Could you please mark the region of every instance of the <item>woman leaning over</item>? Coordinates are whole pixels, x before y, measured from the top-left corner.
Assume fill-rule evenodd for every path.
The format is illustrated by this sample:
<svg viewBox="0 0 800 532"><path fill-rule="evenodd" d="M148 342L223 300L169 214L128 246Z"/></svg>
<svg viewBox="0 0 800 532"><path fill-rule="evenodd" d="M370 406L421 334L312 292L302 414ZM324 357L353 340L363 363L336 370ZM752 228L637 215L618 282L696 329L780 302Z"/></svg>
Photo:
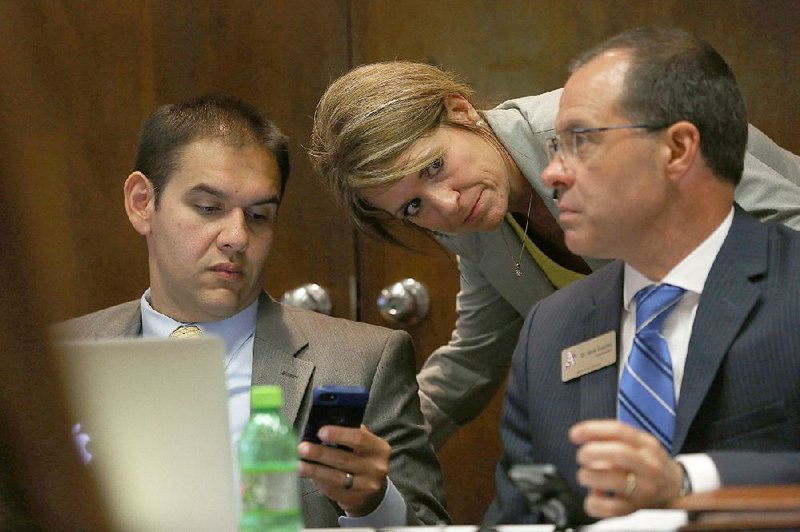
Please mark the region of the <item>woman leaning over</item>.
<svg viewBox="0 0 800 532"><path fill-rule="evenodd" d="M457 255L461 281L456 303L458 317L450 342L432 352L418 376L423 413L437 449L459 427L480 414L504 379L523 318L537 301L601 266L605 261L576 256L565 247L553 192L542 184L540 174L548 162L546 141L555 135L553 126L561 90L507 101L492 110L476 110L471 89L452 74L426 63L390 62L360 66L337 79L322 96L315 115L310 154L316 170L337 195L359 229L392 242L398 242L387 227L393 217L429 231ZM800 158L783 150L751 125L744 176L736 194L738 203L762 220L779 221L800 229Z"/></svg>

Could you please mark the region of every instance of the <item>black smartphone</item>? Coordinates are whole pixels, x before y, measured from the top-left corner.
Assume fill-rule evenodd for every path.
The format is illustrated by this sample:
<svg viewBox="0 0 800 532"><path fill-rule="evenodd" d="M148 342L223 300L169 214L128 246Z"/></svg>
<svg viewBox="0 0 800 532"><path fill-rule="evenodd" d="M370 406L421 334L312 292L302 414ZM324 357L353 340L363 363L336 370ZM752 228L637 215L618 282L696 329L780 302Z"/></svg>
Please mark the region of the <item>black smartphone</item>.
<svg viewBox="0 0 800 532"><path fill-rule="evenodd" d="M317 437L317 433L322 426L331 425L356 428L361 426L369 396L369 391L365 387L328 385L314 388L312 405L306 425L301 440L349 450L349 448L328 442L323 442Z"/></svg>
<svg viewBox="0 0 800 532"><path fill-rule="evenodd" d="M566 481L553 464L516 464L510 468L509 475L514 483L527 498L532 510L542 512L548 522L556 525L556 530L563 530L594 522L584 511L582 498Z"/></svg>

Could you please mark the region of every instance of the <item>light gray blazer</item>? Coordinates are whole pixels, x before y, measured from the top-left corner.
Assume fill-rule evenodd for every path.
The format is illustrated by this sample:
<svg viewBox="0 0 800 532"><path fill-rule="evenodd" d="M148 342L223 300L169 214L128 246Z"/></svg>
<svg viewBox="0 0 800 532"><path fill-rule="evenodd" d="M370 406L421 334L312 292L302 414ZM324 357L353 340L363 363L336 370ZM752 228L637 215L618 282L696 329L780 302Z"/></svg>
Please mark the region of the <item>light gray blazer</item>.
<svg viewBox="0 0 800 532"><path fill-rule="evenodd" d="M505 377L522 322L534 304L556 290L527 252L522 256L522 277L516 277L504 240L515 242L519 238L508 223L503 223L497 230L459 235L439 234L438 239L457 255L461 280L460 290L456 302L458 317L450 342L431 353L418 376L422 408L434 444L437 448L460 426L477 416L487 405ZM779 147L755 127L750 126L743 178L736 190L736 202L759 220L779 222L800 230L800 157ZM547 93L508 101L485 113L486 119L525 176L557 219L557 206L550 189L541 182L540 175L548 163L544 141L554 135L553 128L562 89ZM593 271L606 262L584 258Z"/></svg>
<svg viewBox="0 0 800 532"><path fill-rule="evenodd" d="M363 386L371 390L364 423L372 432L386 440L392 448L389 476L404 498L407 506L407 524L414 525L449 522L445 507L440 467L424 429L415 380L415 358L411 339L406 332L330 317L277 303L265 293L260 297L254 346L253 384L278 384L284 389L283 414L299 434L303 430L311 404L313 387L325 384ZM142 328L139 299L61 323L54 329L58 339L105 338L140 335ZM304 525L309 528L338 527L337 517L343 512L307 479L302 479Z"/></svg>

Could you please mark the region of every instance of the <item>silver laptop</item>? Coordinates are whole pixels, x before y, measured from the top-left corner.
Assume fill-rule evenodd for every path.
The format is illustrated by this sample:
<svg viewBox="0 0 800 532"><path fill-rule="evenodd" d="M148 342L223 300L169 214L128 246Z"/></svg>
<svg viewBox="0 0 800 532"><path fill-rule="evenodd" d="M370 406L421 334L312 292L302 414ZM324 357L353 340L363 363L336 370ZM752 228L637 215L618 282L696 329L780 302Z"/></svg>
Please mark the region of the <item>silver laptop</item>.
<svg viewBox="0 0 800 532"><path fill-rule="evenodd" d="M217 337L200 338L163 340L127 339L59 343L56 347L63 363L67 390L72 401L75 420L73 435L88 467L93 470L108 504L115 528L126 530L235 530L237 504L228 421L227 394L224 373L224 345Z"/></svg>

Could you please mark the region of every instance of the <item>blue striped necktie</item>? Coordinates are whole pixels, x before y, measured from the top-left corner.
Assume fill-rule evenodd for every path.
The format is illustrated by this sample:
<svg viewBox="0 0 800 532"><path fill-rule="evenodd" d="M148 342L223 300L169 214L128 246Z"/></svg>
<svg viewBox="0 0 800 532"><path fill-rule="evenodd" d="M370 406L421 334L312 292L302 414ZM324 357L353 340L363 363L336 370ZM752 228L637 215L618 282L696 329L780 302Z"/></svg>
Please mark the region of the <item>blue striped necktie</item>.
<svg viewBox="0 0 800 532"><path fill-rule="evenodd" d="M636 330L631 352L624 367L619 387L618 399L619 403L618 414L621 421L652 434L658 439L668 452L672 454L672 448L675 425L675 398L671 357L667 343L660 331L664 321L684 293L684 289L666 284L646 286L636 294Z"/></svg>

